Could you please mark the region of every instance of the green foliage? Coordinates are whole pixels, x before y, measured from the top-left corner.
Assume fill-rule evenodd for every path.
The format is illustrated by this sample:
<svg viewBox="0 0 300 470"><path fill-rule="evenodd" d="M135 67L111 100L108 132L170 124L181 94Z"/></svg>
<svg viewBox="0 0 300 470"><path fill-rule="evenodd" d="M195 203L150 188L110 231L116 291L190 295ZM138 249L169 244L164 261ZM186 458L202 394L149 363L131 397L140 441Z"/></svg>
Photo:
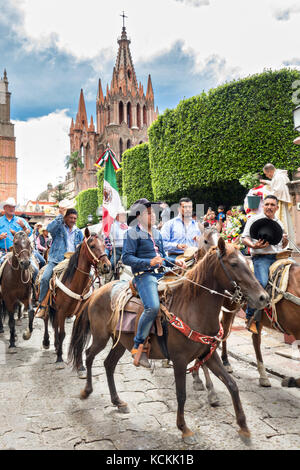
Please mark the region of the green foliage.
<svg viewBox="0 0 300 470"><path fill-rule="evenodd" d="M258 174L247 173L247 174L242 177L239 179L239 183L244 187L250 190L251 189L259 185L260 180Z"/></svg>
<svg viewBox="0 0 300 470"><path fill-rule="evenodd" d="M66 191L63 184L61 183L60 183L56 186L55 190L52 195L54 199L59 202L65 199L68 199L71 194L71 192L70 191Z"/></svg>
<svg viewBox="0 0 300 470"><path fill-rule="evenodd" d="M260 172L266 163L273 163L276 167L294 171L299 165L299 149L292 143L297 134L293 129L293 120L292 83L300 77L299 71L283 69L279 71L270 71L226 84L202 94L180 102L176 109L168 110L155 121L148 130L149 140L149 157L153 191L155 199L167 200L170 204L185 195L193 195L195 203L206 202L208 198L216 203L225 203L224 198L233 205L241 202L236 200L237 196L242 197L245 192L238 181L244 174ZM225 186L232 189L232 195L226 194ZM126 182L127 171L123 178ZM223 198L220 192L223 187Z"/></svg>
<svg viewBox="0 0 300 470"><path fill-rule="evenodd" d="M130 207L137 199L144 198L151 200L153 200L153 195L151 177L149 165L149 147L147 143L143 143L125 151L123 154L123 194L127 199L127 207Z"/></svg>
<svg viewBox="0 0 300 470"><path fill-rule="evenodd" d="M77 150L70 155L67 155L65 159L65 166L68 170L70 167L70 169L72 173L74 177L78 168L84 169L84 163L82 162L82 158Z"/></svg>
<svg viewBox="0 0 300 470"><path fill-rule="evenodd" d="M91 188L80 192L76 197L76 205L75 207L78 213L77 226L81 228L85 227L88 223L88 215L93 215L93 220L92 224L98 223L98 219L96 213L98 206L98 193L97 188Z"/></svg>

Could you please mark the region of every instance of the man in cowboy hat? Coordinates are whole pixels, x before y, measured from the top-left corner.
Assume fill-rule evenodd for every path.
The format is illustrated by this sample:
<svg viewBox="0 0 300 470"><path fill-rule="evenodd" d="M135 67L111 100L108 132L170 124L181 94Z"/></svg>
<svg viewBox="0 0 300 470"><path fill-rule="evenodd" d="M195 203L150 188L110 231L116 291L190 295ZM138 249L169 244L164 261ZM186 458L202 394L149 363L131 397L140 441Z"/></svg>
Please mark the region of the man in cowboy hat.
<svg viewBox="0 0 300 470"><path fill-rule="evenodd" d="M31 236L32 230L27 221L23 218L15 215L16 203L14 197L10 197L3 203L3 207L4 215L0 219L0 264L2 264L4 260L5 255L13 245L13 238L16 233L23 230L29 238ZM31 256L31 264L33 271L33 280L34 282L38 273L38 269Z"/></svg>
<svg viewBox="0 0 300 470"><path fill-rule="evenodd" d="M158 292L158 279L163 276L163 267L169 265L164 249L162 237L159 231L154 228L156 217L153 207L156 203L151 202L146 199L140 199L131 206L128 222L134 222L136 225L130 227L126 233L123 246L122 259L125 264L131 267L134 278L133 283L137 290L144 305L144 310L139 320L137 331L134 341L134 345L131 352L136 366L141 365L150 369L150 364L146 355L143 351L143 344L149 334L152 325L158 313L160 304ZM185 267L183 261L176 261L177 266Z"/></svg>
<svg viewBox="0 0 300 470"><path fill-rule="evenodd" d="M250 217L245 226L242 236L242 242L250 248L254 269L254 274L264 289L268 282L270 266L276 261L276 254L284 249L288 243L288 239L286 234L284 234L284 228L282 223L275 215L278 208L278 199L273 195L267 195L264 200L264 213ZM247 328L257 334L257 329L254 320L254 316L255 310L248 306L246 314Z"/></svg>
<svg viewBox="0 0 300 470"><path fill-rule="evenodd" d="M38 318L44 318L47 306L48 299L47 298L47 293L49 289L49 283L52 276L54 267L63 260L66 252L75 252L77 245L81 243L84 237L80 229L76 227L77 215L77 211L74 209L65 209L60 203L59 214L53 221L48 224L47 229L50 233L52 237L52 242L48 257L48 263L41 279L40 285L39 304L35 316Z"/></svg>

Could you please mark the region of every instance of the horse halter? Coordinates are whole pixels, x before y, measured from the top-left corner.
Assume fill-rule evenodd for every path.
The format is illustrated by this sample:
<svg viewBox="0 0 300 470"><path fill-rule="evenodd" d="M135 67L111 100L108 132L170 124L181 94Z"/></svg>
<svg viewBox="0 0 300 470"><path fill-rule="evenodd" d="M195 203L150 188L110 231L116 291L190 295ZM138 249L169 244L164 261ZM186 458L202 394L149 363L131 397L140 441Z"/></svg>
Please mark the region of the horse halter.
<svg viewBox="0 0 300 470"><path fill-rule="evenodd" d="M225 265L223 260L223 256L218 248L218 258L220 262L222 268L226 276L234 290L233 294L230 293L231 297L231 303L236 303L240 304L243 302L244 296L240 286L233 280L228 270Z"/></svg>
<svg viewBox="0 0 300 470"><path fill-rule="evenodd" d="M103 257L107 256L105 252L100 254L100 256L98 257L94 254L90 247L89 248L88 242L92 236L90 235L89 237L84 240L88 253L88 254L91 258L88 259L92 262L92 264L95 268L97 265Z"/></svg>

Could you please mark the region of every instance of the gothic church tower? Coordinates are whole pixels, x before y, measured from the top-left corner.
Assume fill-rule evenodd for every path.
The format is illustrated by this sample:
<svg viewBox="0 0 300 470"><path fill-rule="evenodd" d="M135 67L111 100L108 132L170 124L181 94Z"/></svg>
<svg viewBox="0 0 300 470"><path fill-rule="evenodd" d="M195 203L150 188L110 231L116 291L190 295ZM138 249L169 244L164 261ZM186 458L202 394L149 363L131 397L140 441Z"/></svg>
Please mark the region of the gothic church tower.
<svg viewBox="0 0 300 470"><path fill-rule="evenodd" d="M17 201L17 160L15 156L15 145L14 126L10 120L10 100L11 94L8 90L8 83L6 70L4 70L4 76L0 80L0 203L4 202L9 197L14 197Z"/></svg>
<svg viewBox="0 0 300 470"><path fill-rule="evenodd" d="M148 79L146 95L142 84L138 83L129 46L131 41L127 37L126 29L123 24L121 36L118 40L119 47L115 66L113 70L111 84L106 86L106 92L104 96L101 80L99 80L96 104L96 132L92 117L89 125L87 120L85 104L82 89L80 96L77 116L75 124L72 120L69 136L70 136L71 152L79 151L85 168L77 171L75 185L76 193L84 189L96 186L96 169L93 165L105 150L108 144L121 162L124 150L148 141L147 129L158 116L158 109L154 107L154 94L150 74Z"/></svg>

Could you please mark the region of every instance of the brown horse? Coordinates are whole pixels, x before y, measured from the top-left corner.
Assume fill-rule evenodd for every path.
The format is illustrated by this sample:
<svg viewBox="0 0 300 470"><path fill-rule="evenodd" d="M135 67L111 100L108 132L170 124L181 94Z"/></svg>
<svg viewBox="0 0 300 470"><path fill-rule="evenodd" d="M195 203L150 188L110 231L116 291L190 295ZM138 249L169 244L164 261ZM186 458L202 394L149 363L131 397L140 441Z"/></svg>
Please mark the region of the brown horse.
<svg viewBox="0 0 300 470"><path fill-rule="evenodd" d="M13 353L17 351L15 343L16 334L15 333L15 322L14 315L17 310L20 314L20 303L24 303L24 307L28 312L28 331L32 332L33 326L34 311L32 307L32 272L30 268L32 252L32 248L29 240L26 234L22 230L14 235L12 251L12 256L8 258L3 270L1 281L1 296L4 303L2 311L3 317L7 312L9 316L10 340L8 352Z"/></svg>
<svg viewBox="0 0 300 470"><path fill-rule="evenodd" d="M111 268L111 264L105 252L105 246L102 239L96 234L91 234L86 227L84 240L78 247L76 251L71 257L66 271L61 282L69 291L68 293L64 292L62 288L56 287L55 301L50 305L49 312L50 319L55 332L55 345L57 356L56 364L58 368L64 368L63 355L63 343L65 336L65 319L72 317L85 301L84 297L89 295L90 290L92 286L92 280L90 274L92 265L98 274L104 274L109 272ZM50 345L48 329L48 317L44 320L45 328L43 342L43 348L48 349ZM29 331L26 339L30 339L30 333ZM84 370L83 366L79 369Z"/></svg>
<svg viewBox="0 0 300 470"><path fill-rule="evenodd" d="M223 301L222 295L211 293L210 288L222 294L226 290L231 291L240 289L246 297L251 305L261 308L267 304L268 296L257 281L237 250L225 244L224 239L219 239L217 248L213 249L188 272L186 280L172 290L172 297L167 308L196 332L215 337L219 330L219 314ZM85 388L81 393L81 398L85 399L93 392L91 371L94 358L106 345L108 341L113 335L113 325L116 320L113 314L111 306L111 290L116 283L112 282L102 287L94 293L82 313L76 318L73 328L69 353L69 358L77 369L80 364L83 350L92 333L92 343L86 352L87 380ZM192 360L202 356L207 356L210 351L210 346L191 340L169 324L167 341L170 358L173 362L178 406L177 413L177 426L182 433L183 439L190 444L196 441L194 434L186 425L184 417L184 408L186 397L186 374L187 366ZM240 435L246 439L250 436L236 383L227 372L222 364L216 351L212 349L212 354L206 362L207 367L225 384L231 395L234 407ZM117 393L114 380L114 369L127 348L130 352L133 345L134 333L121 333L120 339L111 351L104 362L112 403L121 411L128 412L127 404L121 401ZM154 334L151 338L151 346L150 359L165 359Z"/></svg>
<svg viewBox="0 0 300 470"><path fill-rule="evenodd" d="M298 304L284 298L276 304L276 309L278 317L278 321L281 331L294 336L297 341L300 341L300 265L295 263L290 267L289 282L287 288L287 292L292 294L298 298ZM252 334L252 340L256 356L259 375L259 384L264 387L271 387L271 382L267 376L263 361L261 350L261 334L263 327L277 329L275 325L270 320L266 312L264 312L258 328L258 334ZM237 304L232 304L225 298L222 309L222 317L221 322L224 329L224 338L229 336L235 315L239 311L241 306ZM207 251L216 241L211 229L204 230L203 241L203 249ZM210 393L209 400L212 405L216 405L218 401L204 366L203 369L206 379L206 385ZM222 361L228 372L232 372L227 353L227 345L226 340L222 342ZM293 377L283 379L282 384L284 386L300 388L300 378L296 379ZM198 371L193 371L194 390L203 390L204 386L198 374Z"/></svg>
<svg viewBox="0 0 300 470"><path fill-rule="evenodd" d="M276 304L277 318L281 331L294 336L298 343L297 342L300 351L300 339L300 265L296 263L290 266L289 279L287 287L287 292L293 295L297 298L296 303L290 300L283 298ZM266 373L261 352L261 332L264 327L276 329L275 324L273 324L264 310L258 329L258 334L252 334L252 339L256 356L259 375L259 382L261 386L270 387L271 385ZM296 379L293 377L283 379L282 384L284 386L300 388L300 378Z"/></svg>

